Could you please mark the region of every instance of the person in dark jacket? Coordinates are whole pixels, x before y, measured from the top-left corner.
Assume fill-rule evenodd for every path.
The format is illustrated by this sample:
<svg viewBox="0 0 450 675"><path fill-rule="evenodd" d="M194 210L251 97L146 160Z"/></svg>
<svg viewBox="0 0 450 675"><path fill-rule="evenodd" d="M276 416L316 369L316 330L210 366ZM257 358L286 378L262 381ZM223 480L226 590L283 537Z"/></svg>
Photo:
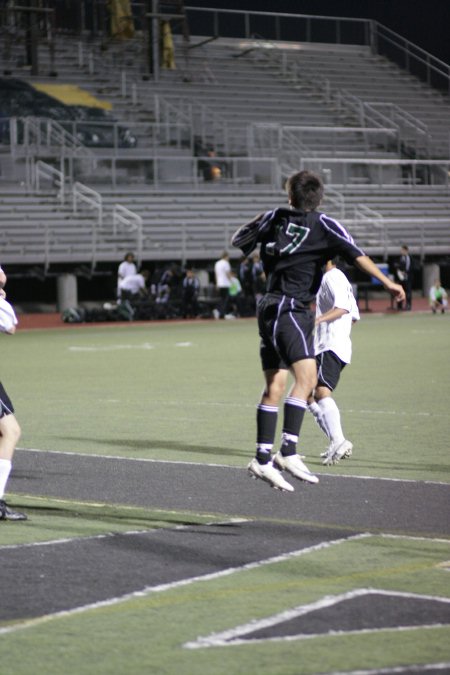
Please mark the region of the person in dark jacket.
<svg viewBox="0 0 450 675"><path fill-rule="evenodd" d="M258 306L258 320L260 339L260 355L265 381L265 387L257 409L256 457L247 465L250 475L268 482L272 487L293 492L293 486L280 474L283 470L303 481L316 484L319 478L310 472L297 453L297 446L308 398L318 382L313 340L315 318L309 306L318 291L326 261L339 255L369 275L377 278L399 302L406 298L403 288L386 277L370 258L358 247L344 227L334 219L317 210L323 197L323 185L319 176L307 170L292 174L286 184L289 207L273 209L260 214L239 229L232 237L232 245L241 249L244 256L249 256L258 244L266 278L266 292ZM281 448L272 459L279 403L285 392L289 371L295 379L284 401Z"/></svg>

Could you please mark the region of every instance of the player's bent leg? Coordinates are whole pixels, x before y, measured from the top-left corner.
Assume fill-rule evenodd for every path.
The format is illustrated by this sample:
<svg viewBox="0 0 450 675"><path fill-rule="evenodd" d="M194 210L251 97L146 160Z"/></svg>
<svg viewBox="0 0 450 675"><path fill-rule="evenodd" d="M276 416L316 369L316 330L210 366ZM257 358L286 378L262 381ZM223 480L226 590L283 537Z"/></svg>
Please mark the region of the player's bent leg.
<svg viewBox="0 0 450 675"><path fill-rule="evenodd" d="M18 422L13 414L5 414L0 419L0 520L8 520L12 521L23 520L27 520L27 516L10 508L3 499L4 492L9 476L11 469L11 460L21 432Z"/></svg>
<svg viewBox="0 0 450 675"><path fill-rule="evenodd" d="M288 377L288 370L283 368L264 370L265 386L261 399L261 405L278 405L281 398L284 394Z"/></svg>
<svg viewBox="0 0 450 675"><path fill-rule="evenodd" d="M319 478L311 472L296 452L296 448L307 404L307 400L316 384L316 363L314 358L305 358L292 364L291 369L295 377L295 381L285 401L282 444L280 450L275 456L273 463L275 467L281 471L286 471L298 479L314 484L319 482Z"/></svg>
<svg viewBox="0 0 450 675"><path fill-rule="evenodd" d="M13 414L5 414L0 419L0 459L11 460L16 446L20 438L21 430L16 418Z"/></svg>
<svg viewBox="0 0 450 675"><path fill-rule="evenodd" d="M265 387L259 404L257 408L257 432L256 455L248 465L248 473L253 478L262 480L275 489L292 492L294 488L284 479L280 472L272 463L272 450L275 436L279 402L285 390L288 374L287 369L273 368L264 371Z"/></svg>
<svg viewBox="0 0 450 675"><path fill-rule="evenodd" d="M316 362L314 358L306 358L292 363L291 370L295 379L295 381L289 393L289 397L293 397L307 401L317 384L317 373Z"/></svg>

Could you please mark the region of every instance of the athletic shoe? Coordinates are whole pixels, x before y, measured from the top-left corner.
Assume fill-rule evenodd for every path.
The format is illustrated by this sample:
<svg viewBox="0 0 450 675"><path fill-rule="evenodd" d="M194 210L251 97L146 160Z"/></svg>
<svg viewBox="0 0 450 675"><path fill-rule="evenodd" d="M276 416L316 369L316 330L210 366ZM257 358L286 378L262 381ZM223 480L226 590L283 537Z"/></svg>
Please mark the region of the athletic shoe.
<svg viewBox="0 0 450 675"><path fill-rule="evenodd" d="M275 468L272 462L265 464L260 464L255 457L248 465L248 471L251 477L257 479L261 479L270 484L272 488L290 492L294 491L294 487L284 480L279 470Z"/></svg>
<svg viewBox="0 0 450 675"><path fill-rule="evenodd" d="M13 521L20 520L27 520L27 516L22 513L14 511L9 507L7 505L4 500L0 500L0 520L9 520Z"/></svg>
<svg viewBox="0 0 450 675"><path fill-rule="evenodd" d="M337 445L333 442L331 443L327 452L321 455L324 457L323 462L324 465L328 465L337 464L341 459L345 459L349 458L352 454L353 445L350 441L346 440Z"/></svg>
<svg viewBox="0 0 450 675"><path fill-rule="evenodd" d="M281 471L285 470L293 476L299 479L316 485L319 481L318 477L313 474L307 467L300 458L300 456L296 454L288 456L283 456L280 451L275 456L273 462L275 467L276 467Z"/></svg>

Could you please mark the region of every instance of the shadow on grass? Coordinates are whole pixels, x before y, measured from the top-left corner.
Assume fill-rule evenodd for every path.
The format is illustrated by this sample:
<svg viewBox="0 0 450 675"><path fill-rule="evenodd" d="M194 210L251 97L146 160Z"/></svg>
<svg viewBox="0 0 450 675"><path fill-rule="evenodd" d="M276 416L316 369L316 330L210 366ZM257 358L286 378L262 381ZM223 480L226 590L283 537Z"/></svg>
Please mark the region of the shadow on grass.
<svg viewBox="0 0 450 675"><path fill-rule="evenodd" d="M8 503L18 510L26 512L29 518L46 516L67 519L73 521L89 521L110 526L119 524L137 526L147 529L162 529L182 526L192 528L202 526L211 521L211 516L203 520L196 516L192 517L188 514L159 511L157 512L105 504L94 506L82 503L62 505L44 504L38 504L32 499L23 499L16 497ZM122 533L118 530L117 534Z"/></svg>
<svg viewBox="0 0 450 675"><path fill-rule="evenodd" d="M364 461L357 461L353 458L347 461L338 463L339 469L356 469L366 474L372 474L376 477L380 477L372 473L375 471L382 471L384 477L393 478L400 472L404 478L405 473L410 474L414 472L426 473L428 477L429 473L436 474L442 482L443 478L448 476L448 464L430 464L426 463L426 458L415 462L407 457L403 463L397 456L391 461L382 461L371 458ZM331 470L337 467L329 466L323 466L324 470ZM318 462L309 460L309 464L317 464Z"/></svg>
<svg viewBox="0 0 450 675"><path fill-rule="evenodd" d="M59 436L61 440L84 442L88 442L91 446L94 444L120 448L123 452L132 451L157 450L166 450L176 452L180 452L193 453L205 455L229 455L241 457L248 457L249 453L249 449L238 450L227 447L193 445L188 443L184 443L177 441L157 440L153 439L149 440L139 439L126 440L114 438L104 439L93 439L92 437L68 436Z"/></svg>

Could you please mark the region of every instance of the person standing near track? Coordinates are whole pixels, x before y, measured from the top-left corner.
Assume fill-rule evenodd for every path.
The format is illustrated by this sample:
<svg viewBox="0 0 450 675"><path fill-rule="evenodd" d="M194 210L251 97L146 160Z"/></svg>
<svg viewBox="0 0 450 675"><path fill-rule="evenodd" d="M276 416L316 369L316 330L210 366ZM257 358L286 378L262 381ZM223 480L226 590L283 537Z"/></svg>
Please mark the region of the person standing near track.
<svg viewBox="0 0 450 675"><path fill-rule="evenodd" d="M216 318L224 319L228 313L229 301L229 291L231 284L231 268L229 260L229 255L227 251L224 251L220 259L216 261L214 268L215 280L216 285L219 295L219 305L214 312L215 319Z"/></svg>
<svg viewBox="0 0 450 675"><path fill-rule="evenodd" d="M319 426L331 442L326 452L322 454L324 465L334 464L352 454L353 444L344 437L341 423L340 412L332 394L338 384L342 370L351 360L352 345L350 336L353 323L361 319L351 285L343 272L337 268L335 259L326 262L325 271L316 299L316 310L314 344L318 373L318 383L312 395L308 400L308 408Z"/></svg>
<svg viewBox="0 0 450 675"><path fill-rule="evenodd" d="M117 297L120 301L121 287L121 283L128 277L137 274L137 267L135 261L135 255L131 252L127 252L124 257L118 268L117 285Z"/></svg>
<svg viewBox="0 0 450 675"><path fill-rule="evenodd" d="M322 268L326 261L339 255L369 275L376 277L398 301L404 300L405 294L403 288L386 277L369 257L357 246L345 228L332 218L316 210L323 198L323 185L319 176L305 169L290 176L286 185L290 208L277 208L258 215L251 221L239 228L232 238L232 245L241 249L246 257L260 244L260 252L266 278L266 293L258 305L258 322L260 337L260 354L265 381L265 385L257 410L256 456L248 466L249 475L267 482L271 487L292 492L295 488L280 474L283 470L303 481L316 484L319 478L310 472L297 453L297 446L308 398L317 385L317 373L313 340L315 318L309 304L314 300L322 278ZM281 449L272 457L280 401L285 392L289 371L294 375L294 381L284 401Z"/></svg>
<svg viewBox="0 0 450 675"><path fill-rule="evenodd" d="M15 449L21 433L20 427L14 414L14 409L10 399L1 382L0 385L0 520L25 520L28 518L25 514L12 510L3 499L7 482L12 468L12 460ZM6 295L3 288L6 283L7 278L2 268L0 266L0 332L8 334L14 334L16 329L17 319L13 308L6 300Z"/></svg>
<svg viewBox="0 0 450 675"><path fill-rule="evenodd" d="M413 271L412 260L409 252L409 248L406 244L401 247L401 254L400 259L396 266L396 275L405 291L406 305L406 310L410 312L412 301L412 291ZM401 310L403 309L403 301L398 301L397 307Z"/></svg>

